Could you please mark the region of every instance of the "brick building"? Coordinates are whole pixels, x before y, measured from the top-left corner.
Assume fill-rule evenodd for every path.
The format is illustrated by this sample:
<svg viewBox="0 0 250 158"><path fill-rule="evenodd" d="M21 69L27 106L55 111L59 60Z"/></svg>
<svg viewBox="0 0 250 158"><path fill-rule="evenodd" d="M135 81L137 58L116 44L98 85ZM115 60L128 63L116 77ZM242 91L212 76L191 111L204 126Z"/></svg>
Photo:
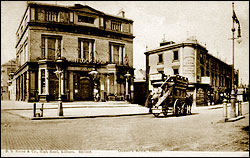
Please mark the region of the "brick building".
<svg viewBox="0 0 250 158"><path fill-rule="evenodd" d="M12 89L9 88L9 87L12 83L12 79L14 75L14 73L16 70L16 62L15 60L11 60L6 63L1 65L1 100L10 100L11 98L11 94L13 94Z"/></svg>
<svg viewBox="0 0 250 158"><path fill-rule="evenodd" d="M146 58L146 81L150 90L152 89L151 80L156 78L160 78L164 75L173 75L178 74L187 77L189 80L189 87L188 89L189 93L193 93L193 105L196 106L196 104L202 106L206 106L210 101L215 103L220 102L225 93L229 94L231 91L232 66L227 64L224 62L208 53L208 51L205 47L198 43L196 39L190 38L185 41L181 43L176 43L172 41L160 43L160 47L145 52ZM235 71L235 80L236 86L238 83L238 71Z"/></svg>
<svg viewBox="0 0 250 158"><path fill-rule="evenodd" d="M94 88L97 89L102 101L109 100L124 100L126 95L129 99L133 99L133 94L132 90L134 70L133 65L133 20L124 17L126 13L122 12L121 16L115 16L107 14L92 8L86 5L75 4L74 6L67 6L55 5L31 2L27 2L27 7L16 33L17 38L16 49L16 54L18 69L15 73L16 87L16 100L29 101L49 101L58 99L59 87L59 78L55 72L57 72L56 61L62 61L61 68L61 93L63 101L78 101L93 100ZM92 75L91 72L97 72L97 75Z"/></svg>

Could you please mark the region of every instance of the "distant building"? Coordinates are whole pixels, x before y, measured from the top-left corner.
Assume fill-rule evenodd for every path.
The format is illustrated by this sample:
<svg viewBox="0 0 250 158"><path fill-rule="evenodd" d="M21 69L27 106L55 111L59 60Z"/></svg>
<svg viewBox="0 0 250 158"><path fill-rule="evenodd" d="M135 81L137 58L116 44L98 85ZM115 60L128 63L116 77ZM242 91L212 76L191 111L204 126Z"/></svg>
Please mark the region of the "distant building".
<svg viewBox="0 0 250 158"><path fill-rule="evenodd" d="M64 101L80 101L93 100L94 94L94 88L98 90L101 101L112 100L125 100L125 96L133 100L132 90L128 87L132 87L134 71L133 64L133 20L124 17L126 13L122 12L122 16L115 16L107 14L92 8L86 5L76 4L73 6L66 6L45 4L32 2L28 2L27 7L16 33L17 38L16 49L16 53L18 69L15 73L16 87L16 100L29 101L52 101L58 99L59 89L59 83L58 76L55 74L56 70L57 59L62 59L63 62L62 67L61 94ZM91 72L98 72L97 76L91 74Z"/></svg>
<svg viewBox="0 0 250 158"><path fill-rule="evenodd" d="M208 51L205 47L198 43L196 39L190 38L185 41L181 43L167 42L162 42L158 48L146 51L145 53L146 57L146 78L149 90L152 90L151 80L156 77L160 78L164 75L171 75L178 74L187 77L189 80L189 84L188 91L194 94L193 103L194 106L198 105L203 106L208 105L208 102L214 102L216 103L221 101L221 96L226 93L230 93L232 84L231 85L232 71L232 66L227 64L224 62L208 53ZM235 71L236 86L238 84L238 71Z"/></svg>
<svg viewBox="0 0 250 158"><path fill-rule="evenodd" d="M137 69L136 71L135 69L134 77L135 75L134 84L134 103L142 105L145 105L145 102L147 98L147 93L146 76L146 71L141 69Z"/></svg>
<svg viewBox="0 0 250 158"><path fill-rule="evenodd" d="M1 100L9 100L11 99L12 89L9 89L9 86L12 85L12 79L14 75L14 73L16 70L16 62L15 60L11 60L6 63L1 65Z"/></svg>

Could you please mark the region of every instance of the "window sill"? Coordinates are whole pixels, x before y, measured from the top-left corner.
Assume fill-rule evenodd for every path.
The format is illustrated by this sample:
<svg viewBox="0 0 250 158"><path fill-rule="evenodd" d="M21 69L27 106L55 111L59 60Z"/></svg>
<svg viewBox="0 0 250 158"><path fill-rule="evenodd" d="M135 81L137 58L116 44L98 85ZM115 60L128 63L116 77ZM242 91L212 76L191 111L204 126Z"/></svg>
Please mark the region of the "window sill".
<svg viewBox="0 0 250 158"><path fill-rule="evenodd" d="M178 60L172 60L172 63L181 62Z"/></svg>

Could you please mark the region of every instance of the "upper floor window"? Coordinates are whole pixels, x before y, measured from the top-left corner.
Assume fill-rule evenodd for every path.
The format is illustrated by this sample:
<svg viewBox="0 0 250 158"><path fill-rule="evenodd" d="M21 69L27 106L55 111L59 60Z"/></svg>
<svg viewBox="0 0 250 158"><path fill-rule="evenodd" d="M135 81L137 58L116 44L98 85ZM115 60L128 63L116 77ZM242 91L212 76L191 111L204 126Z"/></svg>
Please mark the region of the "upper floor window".
<svg viewBox="0 0 250 158"><path fill-rule="evenodd" d="M200 63L203 64L204 64L203 55L204 54L200 53Z"/></svg>
<svg viewBox="0 0 250 158"><path fill-rule="evenodd" d="M27 17L26 15L24 22L24 27L28 26L27 25Z"/></svg>
<svg viewBox="0 0 250 158"><path fill-rule="evenodd" d="M201 76L205 76L205 72L203 67L201 67Z"/></svg>
<svg viewBox="0 0 250 158"><path fill-rule="evenodd" d="M94 22L95 18L91 17L83 16L78 15L78 22L81 22L94 24Z"/></svg>
<svg viewBox="0 0 250 158"><path fill-rule="evenodd" d="M173 70L174 74L175 75L179 74L179 69L178 68L174 68Z"/></svg>
<svg viewBox="0 0 250 158"><path fill-rule="evenodd" d="M125 53L124 44L110 43L109 50L110 48L110 63L119 64L121 65L125 64Z"/></svg>
<svg viewBox="0 0 250 158"><path fill-rule="evenodd" d="M178 60L179 59L178 54L178 50L174 51L173 52L174 56L174 60Z"/></svg>
<svg viewBox="0 0 250 158"><path fill-rule="evenodd" d="M41 57L44 59L55 60L55 58L61 56L61 37L57 36L42 36L41 47Z"/></svg>
<svg viewBox="0 0 250 158"><path fill-rule="evenodd" d="M94 40L86 39L79 39L78 41L79 49L78 58L85 59L89 61L95 60L94 59Z"/></svg>
<svg viewBox="0 0 250 158"><path fill-rule="evenodd" d="M20 31L21 35L23 32L23 26L21 26Z"/></svg>
<svg viewBox="0 0 250 158"><path fill-rule="evenodd" d="M158 63L162 63L163 61L163 54L159 54L158 57Z"/></svg>
<svg viewBox="0 0 250 158"><path fill-rule="evenodd" d="M111 30L117 31L121 31L121 24L122 23L118 22L111 21Z"/></svg>

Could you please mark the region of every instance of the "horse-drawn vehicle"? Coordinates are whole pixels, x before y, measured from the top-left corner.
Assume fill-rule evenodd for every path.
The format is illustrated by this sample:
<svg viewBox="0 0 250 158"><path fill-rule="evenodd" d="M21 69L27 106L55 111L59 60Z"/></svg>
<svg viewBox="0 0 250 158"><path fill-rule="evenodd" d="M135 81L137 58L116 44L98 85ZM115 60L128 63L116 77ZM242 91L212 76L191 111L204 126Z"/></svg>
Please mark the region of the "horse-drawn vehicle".
<svg viewBox="0 0 250 158"><path fill-rule="evenodd" d="M152 87L153 85L154 89L152 93L148 99L148 104L151 104L150 108L154 116L158 117L162 112L166 117L170 111L172 114L177 116L182 115L191 114L192 99L192 95L188 96L186 91L188 84L188 78L177 75L172 75L174 76L168 76L164 81L152 82Z"/></svg>

